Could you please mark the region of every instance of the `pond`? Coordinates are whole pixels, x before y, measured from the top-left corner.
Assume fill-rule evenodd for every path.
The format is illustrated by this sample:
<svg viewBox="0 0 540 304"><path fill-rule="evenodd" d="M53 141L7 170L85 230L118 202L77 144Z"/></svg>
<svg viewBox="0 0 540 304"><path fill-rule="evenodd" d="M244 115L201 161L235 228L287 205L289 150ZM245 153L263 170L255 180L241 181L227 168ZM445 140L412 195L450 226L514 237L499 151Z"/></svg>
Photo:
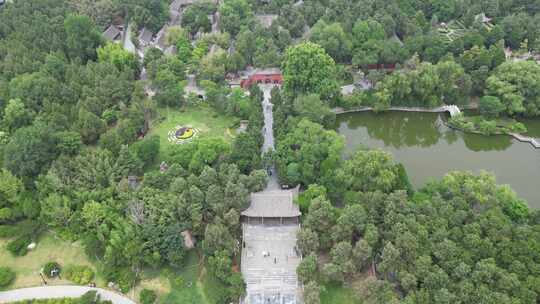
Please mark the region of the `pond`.
<svg viewBox="0 0 540 304"><path fill-rule="evenodd" d="M532 119L528 118L528 119L523 118L518 120L523 123L527 127L527 131L526 135L530 136L531 137L540 139L540 119Z"/></svg>
<svg viewBox="0 0 540 304"><path fill-rule="evenodd" d="M530 144L518 142L509 136L485 136L454 131L445 125L446 114L398 112L386 112L377 114L370 112L352 113L337 115L335 129L346 138L346 152L352 152L362 146L370 148L379 148L393 154L396 161L403 163L414 186L418 188L430 180L441 178L446 173L453 170L469 170L477 173L482 169L496 174L498 184L509 184L521 198L528 200L529 206L540 210L540 150L533 148ZM540 122L531 120L523 121L531 130L531 135L536 136Z"/></svg>

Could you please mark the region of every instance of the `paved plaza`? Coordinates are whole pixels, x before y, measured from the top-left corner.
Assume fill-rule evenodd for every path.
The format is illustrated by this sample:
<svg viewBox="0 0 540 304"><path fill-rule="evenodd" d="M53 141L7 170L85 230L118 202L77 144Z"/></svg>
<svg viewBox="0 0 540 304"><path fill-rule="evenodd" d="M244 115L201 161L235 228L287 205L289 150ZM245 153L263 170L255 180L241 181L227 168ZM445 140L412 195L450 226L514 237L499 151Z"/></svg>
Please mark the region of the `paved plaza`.
<svg viewBox="0 0 540 304"><path fill-rule="evenodd" d="M296 269L301 259L296 249L296 234L299 229L298 225L263 225L243 224L244 246L242 253L242 270L247 287L246 304L293 304L300 303L299 299L300 297Z"/></svg>

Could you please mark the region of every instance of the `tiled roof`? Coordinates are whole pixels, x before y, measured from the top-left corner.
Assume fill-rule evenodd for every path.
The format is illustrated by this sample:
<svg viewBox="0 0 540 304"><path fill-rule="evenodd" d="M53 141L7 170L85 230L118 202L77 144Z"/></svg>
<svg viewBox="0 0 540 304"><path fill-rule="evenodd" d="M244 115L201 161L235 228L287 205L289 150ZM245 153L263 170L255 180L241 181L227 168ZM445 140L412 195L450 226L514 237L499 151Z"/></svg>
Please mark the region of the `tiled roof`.
<svg viewBox="0 0 540 304"><path fill-rule="evenodd" d="M110 25L103 33L103 36L107 39L111 41L117 40L121 34L121 32L119 28L114 25Z"/></svg>
<svg viewBox="0 0 540 304"><path fill-rule="evenodd" d="M242 212L242 216L255 217L271 217L275 218L282 217L299 217L301 214L297 205L293 203L294 192L290 190L281 191L280 189L275 191L267 191L251 194L251 204L249 208Z"/></svg>

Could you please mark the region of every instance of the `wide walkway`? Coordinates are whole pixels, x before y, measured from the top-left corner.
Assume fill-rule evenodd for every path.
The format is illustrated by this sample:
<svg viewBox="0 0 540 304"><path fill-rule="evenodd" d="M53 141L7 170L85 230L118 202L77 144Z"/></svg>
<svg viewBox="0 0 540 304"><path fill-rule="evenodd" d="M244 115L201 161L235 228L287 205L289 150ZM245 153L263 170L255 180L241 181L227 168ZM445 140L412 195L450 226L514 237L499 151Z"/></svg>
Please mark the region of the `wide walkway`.
<svg viewBox="0 0 540 304"><path fill-rule="evenodd" d="M272 174L269 179L266 189L262 192L252 194L250 208L241 214L249 220L243 224L243 244L241 266L242 273L246 283L246 298L241 301L246 304L298 304L302 302L302 294L296 273L296 269L301 260L301 256L296 248L297 234L300 227L298 223L299 211L297 206L293 204L294 190L281 190L274 167L271 167ZM259 85L264 95L262 103L264 118L264 129L262 130L264 139L262 153L274 151L273 116L271 98L271 91L274 85L266 84Z"/></svg>
<svg viewBox="0 0 540 304"><path fill-rule="evenodd" d="M35 299L67 298L72 298L79 297L91 290L96 290L102 300L109 300L115 304L137 304L134 301L118 293L99 288L95 288L83 286L59 285L61 286L48 286L25 288L0 292L0 303L7 303L26 300Z"/></svg>
<svg viewBox="0 0 540 304"><path fill-rule="evenodd" d="M246 303L251 304L292 304L299 303L298 279L297 278L296 269L301 259L300 255L295 249L297 238L296 236L299 229L299 225L261 225L243 224L243 235L246 246L242 252L242 271L246 283L247 295Z"/></svg>

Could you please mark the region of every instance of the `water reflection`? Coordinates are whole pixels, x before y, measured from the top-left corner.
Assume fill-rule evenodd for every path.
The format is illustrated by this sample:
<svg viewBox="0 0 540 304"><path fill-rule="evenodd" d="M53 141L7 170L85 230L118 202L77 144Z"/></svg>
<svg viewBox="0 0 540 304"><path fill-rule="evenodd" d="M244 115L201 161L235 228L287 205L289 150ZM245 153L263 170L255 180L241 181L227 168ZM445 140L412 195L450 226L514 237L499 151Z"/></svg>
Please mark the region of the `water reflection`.
<svg viewBox="0 0 540 304"><path fill-rule="evenodd" d="M482 151L503 151L509 148L513 144L513 139L509 136L504 135L496 136L486 136L475 134L464 134L460 132L452 131L448 131L455 134L457 138L459 132L464 141L466 147L473 151L477 152Z"/></svg>
<svg viewBox="0 0 540 304"><path fill-rule="evenodd" d="M444 123L445 114L426 113L389 112L376 114L369 112L361 112L337 115L335 128L340 134L345 135L347 154L351 153L362 146L383 149L393 154L395 159L404 164L414 185L418 187L430 179L439 178L451 170L469 170L475 172L485 170L495 173L500 184L510 184L520 196L529 201L530 205L540 209L540 193L537 189L540 181L540 150L535 150L529 144L520 143L508 136L485 136L474 134L467 134L449 129Z"/></svg>
<svg viewBox="0 0 540 304"><path fill-rule="evenodd" d="M524 123L527 128L527 135L532 137L539 138L540 140L540 118L533 119L529 118L522 118L524 119L519 119L520 122Z"/></svg>
<svg viewBox="0 0 540 304"><path fill-rule="evenodd" d="M415 115L416 113L397 112L369 113L351 113L340 115L336 122L340 126L344 121L349 129L366 128L368 135L372 138L382 140L386 146L391 146L395 148L415 146L428 147L437 143L441 136L441 127L443 124L442 118L437 114Z"/></svg>

